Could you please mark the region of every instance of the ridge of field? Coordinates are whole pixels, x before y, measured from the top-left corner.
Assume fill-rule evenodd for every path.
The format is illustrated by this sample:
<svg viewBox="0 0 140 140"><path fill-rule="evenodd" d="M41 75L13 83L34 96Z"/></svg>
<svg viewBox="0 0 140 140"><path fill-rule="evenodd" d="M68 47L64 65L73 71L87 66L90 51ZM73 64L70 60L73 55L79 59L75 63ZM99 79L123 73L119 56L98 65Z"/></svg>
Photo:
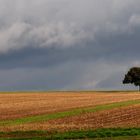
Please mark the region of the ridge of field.
<svg viewBox="0 0 140 140"><path fill-rule="evenodd" d="M128 138L131 136L131 138L140 138L140 128L128 128L130 129L124 128L115 128L117 129L111 128L107 128L109 129L102 129L90 130L82 131L84 130L76 131L61 132L55 132L51 133L46 131L24 131L6 132L0 132L0 138L6 139L7 138L11 140L16 139L35 139L39 140L43 139L47 140L54 139L52 140L65 139L83 139L92 138L96 138L100 139L101 138L105 138L101 140L103 140L107 139L107 138L111 140L114 139L121 138L119 139Z"/></svg>
<svg viewBox="0 0 140 140"><path fill-rule="evenodd" d="M125 101L132 100L140 99L140 94L137 92L119 92L115 93L109 92L110 93L104 92L93 92L91 91L87 92L83 91L83 92L76 91L74 92L39 92L35 92L27 93L29 92L13 93L1 93L0 96L0 121L4 120L21 118L26 117L28 117L38 115L48 114L52 113L65 111L77 108L88 107L92 107L98 105L110 103Z"/></svg>
<svg viewBox="0 0 140 140"><path fill-rule="evenodd" d="M90 113L95 113L97 112L109 110L117 108L125 107L135 105L140 105L140 100L134 100L130 101L120 102L109 104L103 105L99 105L95 107L91 108L92 107L88 108L74 109L74 110L63 112L59 112L54 114L50 114L46 115L36 116L24 118L13 120L1 121L0 124L0 130L3 131L10 129L13 130L19 130L25 128L28 130L30 128L35 129L40 129L40 127L44 128L44 130L46 126L55 129L62 129L63 127L69 129L76 129L75 128L75 126L79 128L81 128L85 127L85 125L83 125L84 120L81 125L81 126L76 124L74 125L75 120L70 118L73 117L73 116L78 118L79 120L79 115ZM72 124L72 128L71 127L71 125L67 124L64 125L65 120L68 120L69 123L69 119ZM45 123L49 121L51 121L49 120L53 120L55 121L51 124L49 125ZM55 122L57 122L56 119L60 119L62 121L58 124ZM88 123L87 126L89 127L91 123ZM43 122L42 126L41 123L39 124L38 122ZM138 115L139 117L137 118L140 118L140 113ZM102 127L101 123L99 127ZM59 126L60 127L55 127L57 126ZM96 116L94 114L92 115ZM76 120L77 122L79 121L77 120ZM89 119L88 117L87 120ZM26 124L28 125L23 125ZM94 125L96 126L95 123ZM137 108L139 109L139 107ZM52 127L53 125L54 127ZM30 124L31 123L33 124ZM66 126L68 127L65 127Z"/></svg>

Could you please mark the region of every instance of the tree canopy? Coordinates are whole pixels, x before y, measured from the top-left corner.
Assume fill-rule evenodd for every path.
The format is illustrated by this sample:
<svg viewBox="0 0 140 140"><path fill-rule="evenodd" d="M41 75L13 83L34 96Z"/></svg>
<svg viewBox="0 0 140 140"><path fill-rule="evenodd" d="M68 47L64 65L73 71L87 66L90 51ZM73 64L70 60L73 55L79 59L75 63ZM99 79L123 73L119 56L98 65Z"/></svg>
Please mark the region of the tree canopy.
<svg viewBox="0 0 140 140"><path fill-rule="evenodd" d="M130 84L128 83L133 84L136 86L139 86L139 91L140 89L140 67L134 67L132 68L131 68L125 76L124 81L123 79L123 84Z"/></svg>

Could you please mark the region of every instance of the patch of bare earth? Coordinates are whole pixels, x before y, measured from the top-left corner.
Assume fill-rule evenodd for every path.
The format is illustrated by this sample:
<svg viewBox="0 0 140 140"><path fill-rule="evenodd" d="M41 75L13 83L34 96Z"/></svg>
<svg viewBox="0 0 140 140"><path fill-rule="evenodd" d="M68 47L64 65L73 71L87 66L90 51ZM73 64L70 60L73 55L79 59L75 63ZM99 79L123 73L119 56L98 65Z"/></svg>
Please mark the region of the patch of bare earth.
<svg viewBox="0 0 140 140"><path fill-rule="evenodd" d="M75 129L93 129L98 128L123 127L140 127L140 103L139 105L135 105L127 107L123 107L115 109L102 111L94 113L87 113L79 116L75 116L64 118L59 119L55 120L48 121L46 124L51 125L57 126L55 127L59 129L70 130L70 129L74 130Z"/></svg>
<svg viewBox="0 0 140 140"><path fill-rule="evenodd" d="M0 127L0 131L27 130L47 130L52 131L56 130L59 131L78 130L93 129L102 128L127 127L140 127L140 103L139 105L135 105L127 107L123 107L110 110L108 110L92 113L86 113L79 116L66 117L64 118L53 120L49 120L51 121L37 123L27 124L16 126L10 126Z"/></svg>
<svg viewBox="0 0 140 140"><path fill-rule="evenodd" d="M30 116L46 114L63 111L71 109L83 107L88 107L103 104L117 102L131 100L136 99L140 99L140 94L136 92L130 93L116 93L88 92L53 92L49 93L20 93L0 94L0 121L3 120L19 118Z"/></svg>

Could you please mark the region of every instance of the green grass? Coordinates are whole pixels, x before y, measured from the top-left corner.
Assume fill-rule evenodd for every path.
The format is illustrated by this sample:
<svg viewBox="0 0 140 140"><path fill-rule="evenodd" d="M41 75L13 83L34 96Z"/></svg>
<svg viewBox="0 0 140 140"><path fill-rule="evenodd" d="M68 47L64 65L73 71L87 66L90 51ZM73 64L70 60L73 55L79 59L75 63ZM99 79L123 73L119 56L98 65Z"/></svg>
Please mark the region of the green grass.
<svg viewBox="0 0 140 140"><path fill-rule="evenodd" d="M29 117L21 118L13 120L0 121L0 126L7 125L16 125L28 123L37 122L46 121L54 119L62 118L67 117L78 115L80 115L84 113L87 113L100 111L112 109L120 107L125 107L131 105L140 104L140 100L133 100L131 101L126 101L108 104L103 105L99 105L94 107L85 108L75 109L69 111L59 112L52 114L45 115L41 115Z"/></svg>
<svg viewBox="0 0 140 140"><path fill-rule="evenodd" d="M47 140L54 139L52 140L75 139L89 139L98 138L98 140L108 140L106 139L113 140L124 140L124 138L140 138L140 128L111 128L107 129L101 129L93 130L81 131L77 131L59 132L54 132L38 131L26 131L8 132L0 132L0 136L1 138L0 140L4 139L8 139L7 138L11 140L17 139L21 140L26 139L26 140L30 139L35 140L40 140L44 139ZM103 138L105 139L100 139Z"/></svg>

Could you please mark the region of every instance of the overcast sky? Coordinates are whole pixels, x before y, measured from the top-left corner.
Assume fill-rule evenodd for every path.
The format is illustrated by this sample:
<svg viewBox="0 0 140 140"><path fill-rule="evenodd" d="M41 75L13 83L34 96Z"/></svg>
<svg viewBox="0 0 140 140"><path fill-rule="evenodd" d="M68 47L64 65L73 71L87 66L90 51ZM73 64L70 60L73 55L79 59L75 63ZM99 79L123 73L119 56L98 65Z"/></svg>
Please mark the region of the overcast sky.
<svg viewBox="0 0 140 140"><path fill-rule="evenodd" d="M134 86L126 86L122 85L122 82L124 75L131 66L140 66L140 0L11 0L0 0L0 90L84 90L100 90L123 89L127 89L134 88Z"/></svg>

